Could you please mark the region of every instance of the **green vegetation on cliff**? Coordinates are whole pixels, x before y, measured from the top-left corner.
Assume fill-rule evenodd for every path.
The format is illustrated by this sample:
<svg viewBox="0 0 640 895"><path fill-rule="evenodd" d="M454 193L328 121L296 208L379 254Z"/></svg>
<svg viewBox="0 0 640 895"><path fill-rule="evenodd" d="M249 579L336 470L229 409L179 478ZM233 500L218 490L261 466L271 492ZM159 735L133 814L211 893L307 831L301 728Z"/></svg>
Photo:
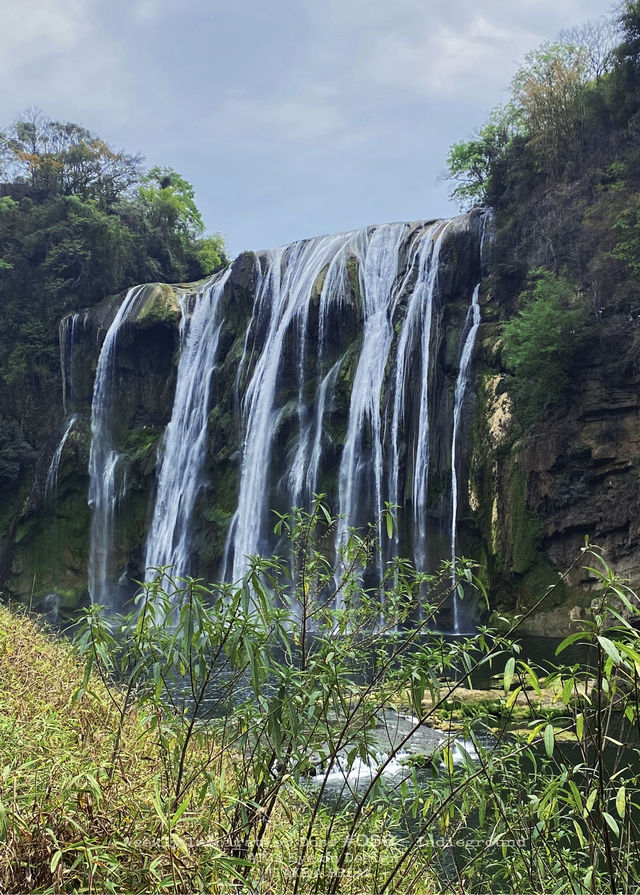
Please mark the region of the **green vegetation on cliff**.
<svg viewBox="0 0 640 895"><path fill-rule="evenodd" d="M503 330L505 364L516 374L512 389L522 420L531 423L542 416L547 408L554 405L565 394L570 378L570 373L576 358L585 345L585 324L588 311L577 299L575 287L562 275L555 275L543 268L532 272L531 286L521 299L523 306L519 314L508 321Z"/></svg>
<svg viewBox="0 0 640 895"><path fill-rule="evenodd" d="M23 438L38 448L59 420L50 420L53 396L59 391L57 323L66 312L90 306L139 282L176 282L199 279L227 260L221 236L204 236L204 226L194 200L194 188L171 168L154 168L143 174L140 157L116 151L100 138L76 124L48 120L38 111L28 110L0 139L0 413L15 422L13 428L4 425L0 439L11 442L24 463L29 454L18 449ZM14 467L1 464L0 480Z"/></svg>
<svg viewBox="0 0 640 895"><path fill-rule="evenodd" d="M615 565L637 578L636 483L640 468L635 430L639 378L640 300L637 277L640 261L640 5L636 0L621 0L614 15L561 34L559 40L528 54L512 82L508 102L494 111L472 139L452 146L448 160L454 196L464 204L487 203L495 212L492 239L488 239L481 338L486 375L496 386L490 391L479 390L474 470L484 484L483 503L473 518L482 527L484 543L499 550L505 567L492 581L494 599L510 607L530 577L537 582L551 564L560 569L586 534L606 546ZM512 522L523 513L531 523L526 567L511 565ZM584 582L569 581L565 625L572 600L578 613L587 597ZM523 476L522 486L515 487L514 468Z"/></svg>
<svg viewBox="0 0 640 895"><path fill-rule="evenodd" d="M568 33L557 44L546 44L529 54L513 80L509 102L493 112L474 139L454 145L449 152L449 173L455 185L452 195L464 202L487 202L496 211L496 230L491 259L491 275L488 286L509 316L529 303L528 278L541 267L574 285L574 308L581 304L593 338L608 349L616 345L612 366L619 366L636 351L636 335L634 324L639 309L636 277L639 251L638 206L640 199L640 59L639 48L640 8L636 0L626 0L614 22L604 19ZM555 331L555 346L560 354L566 351L566 331L562 326ZM524 394L526 372L521 374L522 388L513 389L516 400ZM548 349L554 346L549 334Z"/></svg>

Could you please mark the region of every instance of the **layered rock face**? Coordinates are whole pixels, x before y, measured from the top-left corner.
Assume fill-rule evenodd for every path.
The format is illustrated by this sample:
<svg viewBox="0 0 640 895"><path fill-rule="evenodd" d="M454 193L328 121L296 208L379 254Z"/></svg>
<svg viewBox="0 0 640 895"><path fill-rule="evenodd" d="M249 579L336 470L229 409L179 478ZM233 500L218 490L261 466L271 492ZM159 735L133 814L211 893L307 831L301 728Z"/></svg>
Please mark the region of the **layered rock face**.
<svg viewBox="0 0 640 895"><path fill-rule="evenodd" d="M487 292L484 297L482 336L476 353L476 407L470 451L471 470L469 512L463 523L480 535L474 554L485 566L494 604L510 612L527 612L552 584L556 586L542 606L524 625L524 630L552 637L575 628L574 623L588 615L594 594L601 582L579 560L586 541L602 549L603 556L615 572L637 588L640 583L639 494L640 460L640 392L637 372L627 363L619 364L611 356L608 336L590 346L573 369L571 389L565 404L524 433L513 418L508 375L502 368L500 353L500 312ZM575 564L575 568L559 583L559 576Z"/></svg>

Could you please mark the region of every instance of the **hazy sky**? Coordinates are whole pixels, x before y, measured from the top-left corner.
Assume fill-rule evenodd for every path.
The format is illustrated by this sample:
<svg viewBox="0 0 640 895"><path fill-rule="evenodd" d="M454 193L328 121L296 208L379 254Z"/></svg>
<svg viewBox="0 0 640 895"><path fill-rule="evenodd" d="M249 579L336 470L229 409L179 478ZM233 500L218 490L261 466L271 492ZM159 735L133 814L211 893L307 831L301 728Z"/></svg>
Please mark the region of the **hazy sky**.
<svg viewBox="0 0 640 895"><path fill-rule="evenodd" d="M27 0L0 0L2 26L0 126L9 124L28 106L40 107L48 117L75 121L97 133L117 148L143 153L148 164L171 165L192 183L208 229L224 233L231 253L274 246L303 237L386 221L419 219L456 213L441 177L449 144L469 136L493 106L505 99L507 86L524 53L569 27L609 12L610 2L589 0L258 0Z"/></svg>

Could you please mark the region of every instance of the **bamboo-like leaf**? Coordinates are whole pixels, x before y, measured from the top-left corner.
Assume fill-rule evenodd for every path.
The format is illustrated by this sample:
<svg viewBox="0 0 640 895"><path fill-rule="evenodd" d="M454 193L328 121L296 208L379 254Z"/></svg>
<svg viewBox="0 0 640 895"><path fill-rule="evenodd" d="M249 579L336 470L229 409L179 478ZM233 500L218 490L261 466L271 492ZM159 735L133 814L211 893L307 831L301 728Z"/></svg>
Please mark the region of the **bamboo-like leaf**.
<svg viewBox="0 0 640 895"><path fill-rule="evenodd" d="M175 833L171 832L171 838L172 842L177 846L179 850L183 852L187 857L191 855L186 844L182 838Z"/></svg>
<svg viewBox="0 0 640 895"><path fill-rule="evenodd" d="M585 635L584 632L577 632L566 637L558 646L555 651L555 655L558 656L562 652L569 646L581 639L584 639Z"/></svg>
<svg viewBox="0 0 640 895"><path fill-rule="evenodd" d="M573 691L574 682L573 678L568 678L565 682L562 689L561 698L564 705L568 705L571 699Z"/></svg>
<svg viewBox="0 0 640 895"><path fill-rule="evenodd" d="M180 804L176 810L171 820L171 825L172 827L176 825L180 819L186 808L189 803L191 797L189 793L185 798Z"/></svg>
<svg viewBox="0 0 640 895"><path fill-rule="evenodd" d="M598 634L597 639L606 654L610 657L614 664L619 665L621 662L621 656L615 644L608 638Z"/></svg>
<svg viewBox="0 0 640 895"><path fill-rule="evenodd" d="M503 683L505 694L509 692L512 681L514 676L515 666L515 657L510 657L505 666Z"/></svg>
<svg viewBox="0 0 640 895"><path fill-rule="evenodd" d="M607 812L602 812L602 816L607 824L615 835L619 837L619 826L617 821Z"/></svg>
<svg viewBox="0 0 640 895"><path fill-rule="evenodd" d="M625 815L626 803L626 790L623 784L618 790L616 797L616 809L618 814L621 819L623 819Z"/></svg>
<svg viewBox="0 0 640 895"><path fill-rule="evenodd" d="M544 735L544 740L545 750L548 756L551 757L553 753L554 745L554 729L551 724L547 724L545 728Z"/></svg>
<svg viewBox="0 0 640 895"><path fill-rule="evenodd" d="M537 695L541 696L542 693L538 677L533 668L524 661L520 660L520 665L525 671L527 675L529 682Z"/></svg>
<svg viewBox="0 0 640 895"><path fill-rule="evenodd" d="M577 786L572 779L569 783L569 787L572 795L575 807L582 813L583 807L583 802L582 797L579 790Z"/></svg>
<svg viewBox="0 0 640 895"><path fill-rule="evenodd" d="M527 738L527 743L531 744L534 739L539 735L545 726L544 722L536 724L529 734Z"/></svg>
<svg viewBox="0 0 640 895"><path fill-rule="evenodd" d="M522 690L521 685L512 690L509 694L505 704L506 709L511 709L516 702L518 697Z"/></svg>
<svg viewBox="0 0 640 895"><path fill-rule="evenodd" d="M591 810L592 810L597 798L598 794L597 790L593 789L587 798L583 815L585 818Z"/></svg>
<svg viewBox="0 0 640 895"><path fill-rule="evenodd" d="M393 538L393 518L390 513L386 513L386 527L388 538L391 539Z"/></svg>

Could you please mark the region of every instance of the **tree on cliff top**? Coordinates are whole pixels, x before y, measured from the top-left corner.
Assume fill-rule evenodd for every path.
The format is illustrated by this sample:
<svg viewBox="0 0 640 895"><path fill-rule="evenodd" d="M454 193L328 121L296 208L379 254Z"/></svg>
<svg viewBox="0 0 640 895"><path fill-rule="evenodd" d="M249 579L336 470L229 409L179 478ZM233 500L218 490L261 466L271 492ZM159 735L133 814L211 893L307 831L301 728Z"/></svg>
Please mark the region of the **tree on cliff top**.
<svg viewBox="0 0 640 895"><path fill-rule="evenodd" d="M0 205L0 413L20 421L29 440L37 442L42 417L35 405L26 405L24 383L29 378L38 393L51 393L58 379L57 322L69 310L86 307L137 283L154 281L177 282L201 279L227 260L223 240L219 235L204 236L204 224L196 204L193 186L171 168L153 168L143 175L141 157L112 149L107 142L76 123L49 120L38 110L30 109L0 136L0 174L5 180Z"/></svg>
<svg viewBox="0 0 640 895"><path fill-rule="evenodd" d="M623 39L616 52L617 59L621 63L627 61L637 65L640 58L640 0L625 0L619 13L618 20L623 33Z"/></svg>
<svg viewBox="0 0 640 895"><path fill-rule="evenodd" d="M600 83L613 68L622 51L627 58L633 49L638 3L628 1L624 13L614 19L605 17L562 32L558 41L545 43L527 55L512 81L510 98L506 104L491 112L488 121L471 140L454 143L447 158L448 176L455 184L450 197L469 203L495 200L494 194L500 191L505 161L512 168L513 156L526 157L528 166L553 182L561 180L575 156L581 154L586 116L586 101L589 88ZM615 46L621 28L626 37L620 47Z"/></svg>
<svg viewBox="0 0 640 895"><path fill-rule="evenodd" d="M88 130L75 123L47 120L40 110L32 108L23 113L8 130L3 139L6 171L16 183L24 182L47 197L58 195L76 195L86 199L96 199L102 207L108 207L140 180L142 157L115 150L106 142Z"/></svg>
<svg viewBox="0 0 640 895"><path fill-rule="evenodd" d="M447 156L448 176L456 185L452 191L451 197L459 202L462 207L485 202L486 198L486 190L494 164L502 156L514 133L514 114L511 106L502 106L492 110L488 121L472 139L453 144Z"/></svg>

